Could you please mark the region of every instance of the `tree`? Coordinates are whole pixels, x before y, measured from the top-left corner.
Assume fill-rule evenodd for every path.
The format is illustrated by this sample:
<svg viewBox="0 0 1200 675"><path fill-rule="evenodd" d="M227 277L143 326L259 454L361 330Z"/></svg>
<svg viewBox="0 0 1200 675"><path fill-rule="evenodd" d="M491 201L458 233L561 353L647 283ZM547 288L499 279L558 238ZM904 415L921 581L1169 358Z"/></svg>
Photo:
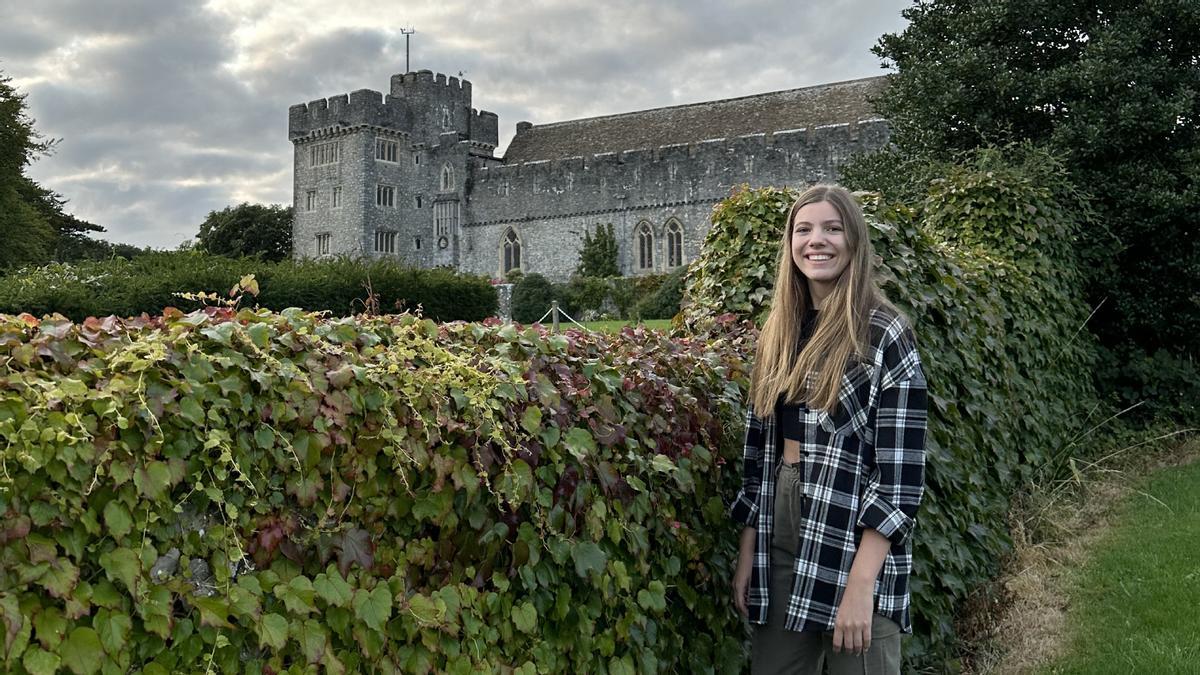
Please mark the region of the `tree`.
<svg viewBox="0 0 1200 675"><path fill-rule="evenodd" d="M603 277L620 276L617 243L612 223L604 225L597 224L594 237L591 232L585 230L583 244L580 250L580 262L576 271L579 276L590 277Z"/></svg>
<svg viewBox="0 0 1200 675"><path fill-rule="evenodd" d="M200 227L196 246L208 252L231 257L261 255L264 260L279 261L289 258L292 251L291 239L293 212L291 207L243 203L237 206L210 212Z"/></svg>
<svg viewBox="0 0 1200 675"><path fill-rule="evenodd" d="M860 188L896 180L882 174L916 158L949 159L956 151L1028 140L1065 158L1073 183L1091 193L1099 219L1080 241L1090 274L1086 289L1090 305L1100 308L1090 325L1105 346L1118 352L1167 350L1180 355L1200 355L1200 119L1200 5L1192 0L1102 0L1085 4L1047 0L923 0L903 12L910 25L901 33L882 36L873 51L897 71L875 108L892 123L896 151L888 162L868 159L851 166L847 173Z"/></svg>
<svg viewBox="0 0 1200 675"><path fill-rule="evenodd" d="M36 156L49 150L54 142L43 139L34 128L34 121L26 115L25 96L12 87L10 77L0 74L0 242L0 269L49 261L56 241L56 232L35 206L25 200L32 182L24 175L24 170Z"/></svg>

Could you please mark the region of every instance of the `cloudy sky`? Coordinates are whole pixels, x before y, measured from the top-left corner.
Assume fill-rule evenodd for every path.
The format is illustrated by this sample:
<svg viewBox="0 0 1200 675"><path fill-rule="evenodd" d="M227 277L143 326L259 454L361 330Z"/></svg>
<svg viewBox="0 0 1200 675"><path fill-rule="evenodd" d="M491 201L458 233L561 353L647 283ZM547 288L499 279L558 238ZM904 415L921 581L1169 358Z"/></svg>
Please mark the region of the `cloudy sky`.
<svg viewBox="0 0 1200 675"><path fill-rule="evenodd" d="M463 75L473 83L474 107L499 113L502 151L520 119L540 123L772 91L881 74L880 62L869 50L881 34L904 29L900 12L910 0L605 0L445 0L397 3L361 0L209 0L0 0L0 68L22 92L42 134L62 139L53 155L38 160L30 170L35 180L69 198L68 212L107 228L107 240L171 249L194 235L207 212L240 202L291 203L291 146L287 139L287 106L362 88L387 91L390 74L404 71L405 40L399 29L413 26L411 68Z"/></svg>

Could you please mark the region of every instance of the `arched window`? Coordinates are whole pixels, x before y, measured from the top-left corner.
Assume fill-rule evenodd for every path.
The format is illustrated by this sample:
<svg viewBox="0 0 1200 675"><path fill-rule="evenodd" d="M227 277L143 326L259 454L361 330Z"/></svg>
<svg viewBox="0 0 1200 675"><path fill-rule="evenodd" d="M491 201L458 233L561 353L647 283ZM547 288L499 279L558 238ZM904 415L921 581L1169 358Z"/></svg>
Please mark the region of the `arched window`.
<svg viewBox="0 0 1200 675"><path fill-rule="evenodd" d="M648 270L653 268L653 249L654 241L653 232L649 222L643 221L637 226L636 233L636 238L638 254L638 266L640 270Z"/></svg>
<svg viewBox="0 0 1200 675"><path fill-rule="evenodd" d="M667 267L674 268L683 264L682 241L683 228L678 220L671 218L666 225L667 255Z"/></svg>
<svg viewBox="0 0 1200 675"><path fill-rule="evenodd" d="M510 226L505 233L502 240L501 261L501 274L502 276L513 270L517 270L521 269L521 244L518 235Z"/></svg>
<svg viewBox="0 0 1200 675"><path fill-rule="evenodd" d="M441 170L440 185L440 190L444 192L455 190L455 181L453 169L449 164L445 164Z"/></svg>

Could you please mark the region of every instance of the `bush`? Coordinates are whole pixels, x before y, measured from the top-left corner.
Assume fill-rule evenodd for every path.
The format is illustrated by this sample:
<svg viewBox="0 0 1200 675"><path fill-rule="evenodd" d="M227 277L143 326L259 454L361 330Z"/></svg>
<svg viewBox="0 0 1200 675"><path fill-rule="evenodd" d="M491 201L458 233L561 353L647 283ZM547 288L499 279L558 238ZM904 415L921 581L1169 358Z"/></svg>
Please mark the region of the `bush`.
<svg viewBox="0 0 1200 675"><path fill-rule="evenodd" d="M632 311L637 319L671 319L679 312L683 293L683 286L687 268L681 268L663 277L656 289L639 300Z"/></svg>
<svg viewBox="0 0 1200 675"><path fill-rule="evenodd" d="M721 503L736 487L747 331L740 328L691 338L629 328L623 335L577 332L560 335L495 323L442 325L408 316L328 320L304 312L209 311L79 324L0 316L0 576L0 670L98 672L442 672L740 672L742 624L726 598L736 532Z"/></svg>
<svg viewBox="0 0 1200 675"><path fill-rule="evenodd" d="M517 322L527 324L539 321L551 307L551 303L559 297L552 283L542 275L537 273L523 274L513 287L512 300L512 319Z"/></svg>
<svg viewBox="0 0 1200 675"><path fill-rule="evenodd" d="M168 305L192 310L196 304L173 295L178 292L203 292L224 295L244 275L254 273L262 290L256 301L260 306L277 310L296 307L343 316L363 311L366 306L368 281L379 301L380 311L385 313L420 307L426 316L440 321L480 320L496 313L497 293L486 279L442 269L424 270L402 267L390 261L363 262L341 257L330 261L268 262L252 258L232 259L196 251L147 253L132 260L119 259L75 264L58 264L26 269L0 280L0 312L42 315L58 312L78 322L89 316L159 314Z"/></svg>
<svg viewBox="0 0 1200 675"><path fill-rule="evenodd" d="M914 638L905 648L909 667L941 672L955 655L954 616L969 592L997 572L1001 556L1012 546L1007 524L1011 494L1061 456L1086 456L1089 449L1072 445L1082 430L1105 418L1090 379L1097 362L1096 342L1083 330L1089 312L1082 300L1082 277L1072 244L1081 218L1088 212L1055 158L1035 152L1017 153L992 149L967 155L959 163L935 165L928 172L936 176L916 198L900 201L877 195L865 195L872 240L880 260L877 268L886 294L913 320L930 392L926 495L917 519L913 584ZM769 310L780 239L794 192L769 189L740 190L715 209L712 227L688 278L682 323L696 326L725 311L760 322Z"/></svg>

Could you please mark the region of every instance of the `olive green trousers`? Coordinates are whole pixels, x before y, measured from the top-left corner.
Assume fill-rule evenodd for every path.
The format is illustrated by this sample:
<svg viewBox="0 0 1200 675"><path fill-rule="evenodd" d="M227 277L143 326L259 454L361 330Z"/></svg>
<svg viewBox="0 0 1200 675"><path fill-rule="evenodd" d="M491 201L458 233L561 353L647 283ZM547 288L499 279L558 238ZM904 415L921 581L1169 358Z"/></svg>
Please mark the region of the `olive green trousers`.
<svg viewBox="0 0 1200 675"><path fill-rule="evenodd" d="M771 563L770 598L767 624L753 626L751 675L819 675L824 672L834 675L899 675L901 666L900 653L901 631L897 623L878 614L873 616L870 647L863 654L837 653L833 652L833 633L812 631L797 632L784 629L787 610L787 599L792 588L793 567L803 503L801 466L781 464L778 475L774 514L775 518Z"/></svg>

